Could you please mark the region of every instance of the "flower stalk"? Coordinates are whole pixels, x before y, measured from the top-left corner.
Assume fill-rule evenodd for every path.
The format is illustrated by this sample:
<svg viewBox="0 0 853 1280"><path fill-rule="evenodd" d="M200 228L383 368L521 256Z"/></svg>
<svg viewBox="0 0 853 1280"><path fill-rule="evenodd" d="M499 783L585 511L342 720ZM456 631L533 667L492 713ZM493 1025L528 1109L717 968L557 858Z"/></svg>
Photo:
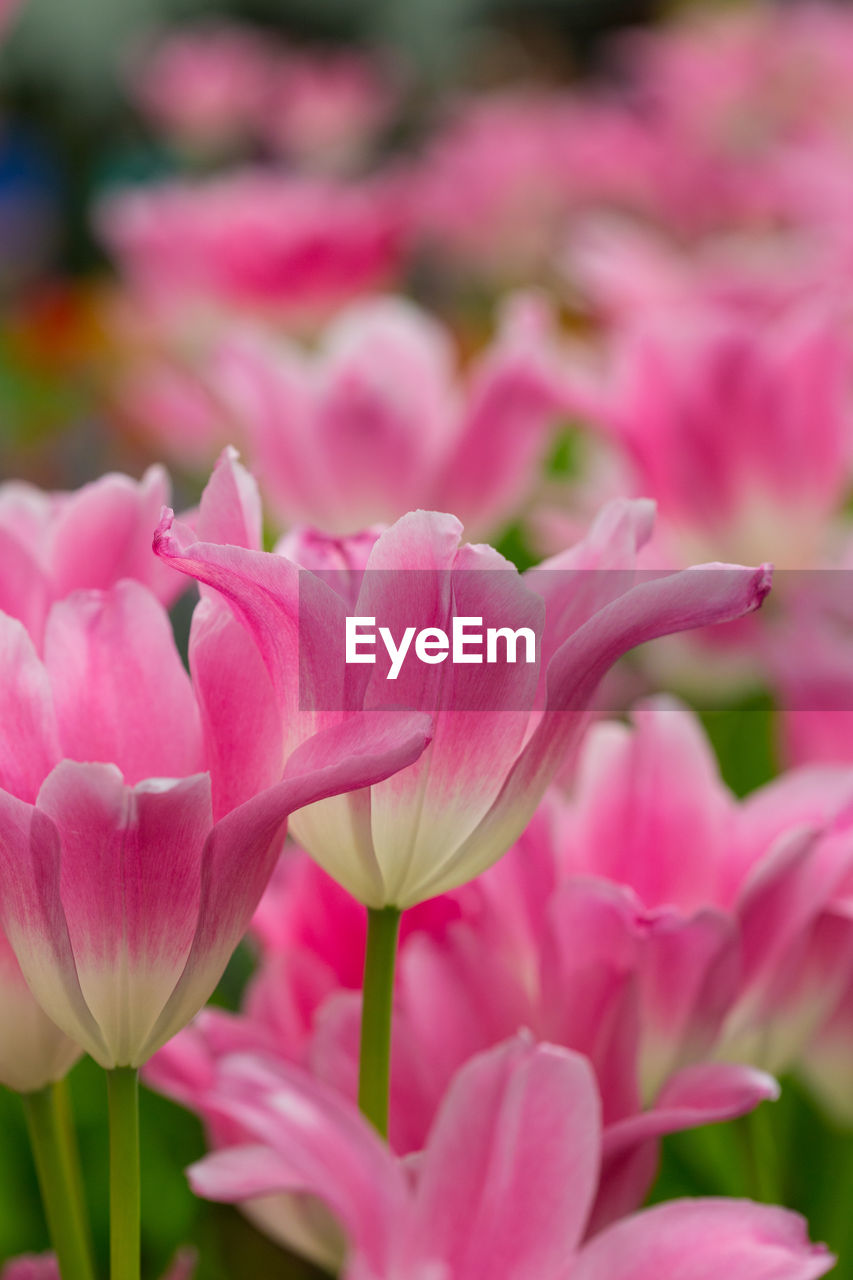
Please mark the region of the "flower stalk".
<svg viewBox="0 0 853 1280"><path fill-rule="evenodd" d="M138 1073L135 1068L121 1067L107 1071L110 1139L110 1236L111 1280L140 1280L141 1220L138 1085Z"/></svg>
<svg viewBox="0 0 853 1280"><path fill-rule="evenodd" d="M384 1138L388 1136L388 1126L393 987L401 913L395 906L379 909L368 908L368 922L363 991L358 1102L360 1110Z"/></svg>
<svg viewBox="0 0 853 1280"><path fill-rule="evenodd" d="M95 1280L80 1182L73 1166L67 1127L67 1104L61 1084L47 1086L41 1090L21 1095L45 1213L62 1280Z"/></svg>

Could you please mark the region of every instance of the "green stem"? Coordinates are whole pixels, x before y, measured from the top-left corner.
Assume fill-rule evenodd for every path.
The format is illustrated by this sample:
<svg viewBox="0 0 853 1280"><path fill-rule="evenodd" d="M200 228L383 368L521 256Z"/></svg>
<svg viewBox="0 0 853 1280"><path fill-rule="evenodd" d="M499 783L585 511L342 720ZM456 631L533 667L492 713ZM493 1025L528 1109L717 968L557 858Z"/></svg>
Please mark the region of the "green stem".
<svg viewBox="0 0 853 1280"><path fill-rule="evenodd" d="M141 1216L138 1090L138 1074L135 1068L123 1067L107 1071L110 1133L110 1236L111 1280L140 1280Z"/></svg>
<svg viewBox="0 0 853 1280"><path fill-rule="evenodd" d="M387 1137L388 1127L392 1007L395 963L401 913L395 906L381 909L368 909L368 928L364 975L359 1078L359 1108L383 1137Z"/></svg>
<svg viewBox="0 0 853 1280"><path fill-rule="evenodd" d="M52 1244L57 1257L62 1280L94 1280L86 1227L65 1143L57 1086L48 1086L40 1091L21 1095Z"/></svg>
<svg viewBox="0 0 853 1280"><path fill-rule="evenodd" d="M763 1102L751 1112L741 1117L737 1122L743 1147L750 1185L750 1193L754 1199L766 1204L785 1204L785 1198L779 1177L778 1156L770 1109L775 1103Z"/></svg>
<svg viewBox="0 0 853 1280"><path fill-rule="evenodd" d="M81 1224L85 1239L90 1263L93 1256L93 1245L90 1220L87 1207L80 1155L73 1115L71 1096L67 1078L53 1085L63 1159L68 1173L69 1191L74 1210Z"/></svg>

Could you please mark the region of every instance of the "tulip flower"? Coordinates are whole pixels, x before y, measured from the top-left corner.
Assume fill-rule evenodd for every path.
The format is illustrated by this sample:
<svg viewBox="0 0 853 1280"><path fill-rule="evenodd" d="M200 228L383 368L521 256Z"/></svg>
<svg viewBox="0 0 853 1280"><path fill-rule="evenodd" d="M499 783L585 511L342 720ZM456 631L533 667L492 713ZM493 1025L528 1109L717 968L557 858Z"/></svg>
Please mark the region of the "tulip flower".
<svg viewBox="0 0 853 1280"><path fill-rule="evenodd" d="M517 294L504 309L497 336L465 377L459 375L450 333L426 313L404 299L389 297L350 305L326 330L319 350L308 354L295 345L255 331L231 334L198 364L198 379L213 402L208 414L236 429L273 510L283 524L304 523L330 534L352 534L374 523L389 522L418 507L454 510L470 529L488 531L509 521L536 482L551 432L565 404L553 318L539 297ZM167 420L174 434L190 433L196 418L195 399L172 400Z"/></svg>
<svg viewBox="0 0 853 1280"><path fill-rule="evenodd" d="M150 554L150 530L169 494L169 480L162 467L152 466L139 483L122 474L108 474L74 492L45 492L22 482L10 481L0 485L0 610L22 621L40 648L48 610L53 603L82 588L107 588L123 578L132 578L145 584L165 603L171 603L183 588L177 574L163 571Z"/></svg>
<svg viewBox="0 0 853 1280"><path fill-rule="evenodd" d="M385 178L354 181L294 176L249 169L222 177L125 191L108 197L97 214L103 242L116 257L133 297L173 333L191 325L199 310L269 315L315 321L349 300L384 285L399 271L404 247L406 203L398 180Z"/></svg>
<svg viewBox="0 0 853 1280"><path fill-rule="evenodd" d="M375 1095L361 1102L383 1132L387 1124L387 1093L393 968L400 911L472 879L499 859L527 824L548 784L578 740L591 698L602 677L624 651L655 636L740 616L758 607L769 589L769 570L721 566L635 582L632 568L637 548L649 534L652 511L647 503L616 503L604 512L584 543L525 577L489 547L462 545L460 522L443 513L411 512L375 540L353 605L354 575L303 572L283 556L258 552L257 508L247 479L226 451L203 500L199 535L175 526L172 513L165 513L154 546L168 562L219 592L219 603L209 594L191 640L191 661L211 740L222 744L213 776L229 776L222 763L237 759L239 781L259 780L303 738L346 710L397 706L431 710L436 734L422 766L404 770L392 784L338 803L308 807L292 828L301 844L370 911L362 1031L362 1085ZM391 689L386 661L366 667L344 661L348 616L377 620L391 635L450 634L460 618L476 620L488 630L536 637L534 661L446 664L413 661ZM240 683L224 688L216 657L227 637ZM207 529L226 541L201 541Z"/></svg>
<svg viewBox="0 0 853 1280"><path fill-rule="evenodd" d="M250 27L221 22L216 25L182 29L171 33L154 47L137 50L130 67L127 87L137 107L156 131L180 147L196 153L226 153L251 142L262 114L267 92L267 79L275 65L268 39Z"/></svg>
<svg viewBox="0 0 853 1280"><path fill-rule="evenodd" d="M366 775L408 765L426 742L426 717L368 715L332 725L279 765L269 790L215 822L198 713L190 683L180 663L165 613L143 586L126 580L109 592L81 592L55 606L48 617L42 663L19 622L0 615L0 641L18 676L4 688L4 728L0 758L0 873L3 925L31 990L52 1019L104 1066L139 1065L206 1001L250 919L277 857L290 811L350 785L361 786Z"/></svg>
<svg viewBox="0 0 853 1280"><path fill-rule="evenodd" d="M46 1014L30 992L14 954L4 934L0 931L0 1047L0 1083L19 1093L35 1092L63 1079L81 1054L80 1046L68 1038Z"/></svg>
<svg viewBox="0 0 853 1280"><path fill-rule="evenodd" d="M190 1019L209 997L246 928L277 859L291 811L350 787L363 787L412 762L428 740L429 719L421 714L351 716L326 726L278 763L269 787L215 821L198 709L164 610L142 585L125 579L108 592L77 592L53 607L46 621L43 662L20 622L0 613L0 648L17 678L3 687L4 715L0 764L0 921L32 994L57 1026L108 1070L110 1106L112 1271L116 1280L138 1278L140 1221L136 1068ZM52 1233L59 1257L71 1256L56 1232Z"/></svg>
<svg viewBox="0 0 853 1280"><path fill-rule="evenodd" d="M222 752L242 756L242 772L263 772L265 756L290 750L343 706L410 705L436 712L435 736L421 763L371 791L368 826L365 795L330 805L312 805L292 827L301 844L354 896L372 908L405 908L463 883L494 863L524 828L549 782L579 736L589 701L601 677L623 652L656 636L738 617L758 607L769 589L769 571L717 565L637 582L632 568L637 550L652 529L649 503L615 503L604 511L583 544L523 576L491 548L462 544L460 523L451 515L412 512L379 536L369 553L356 604L339 592L351 592L353 575L314 575L280 556L251 549L256 533L238 545L201 540L166 514L154 543L161 558L216 590L243 623L256 651L213 603L201 612L190 644L194 678L213 741L222 742ZM480 617L485 625L525 625L537 631L536 663L425 666L413 661L392 687L385 666L347 667L343 652L346 616L375 617L396 635L408 626L436 626L451 632L451 614ZM241 503L249 482L226 453L208 490L207 504L222 531L247 529ZM210 667L225 631L247 657L241 687L231 691L227 707L221 682ZM234 718L232 705L268 706L272 690L277 714L264 716L260 734L253 718Z"/></svg>
<svg viewBox="0 0 853 1280"><path fill-rule="evenodd" d="M660 564L680 563L712 548L735 557L770 556L778 569L815 568L829 552L827 529L842 503L853 469L851 446L850 360L834 316L806 306L764 323L758 334L752 314L719 304L703 303L678 308L678 325L671 324L671 311L659 310L651 325L646 314L617 328L608 348L609 372L602 380L597 411L586 388L584 395L593 422L605 429L624 464L627 488L657 501L659 522L654 549Z"/></svg>
<svg viewBox="0 0 853 1280"><path fill-rule="evenodd" d="M472 1057L525 1027L535 1036L583 1053L595 1070L601 1095L605 1142L597 1198L588 1220L593 1230L640 1205L655 1173L660 1135L741 1116L779 1093L774 1079L749 1067L709 1062L710 1027L721 1020L719 992L736 956L736 938L730 930L711 952L699 929L684 927L680 961L685 976L669 983L670 1020L662 1031L654 992L647 994L658 954L672 932L672 920L652 921L629 892L601 882L560 878L559 869L566 850L554 840L553 815L541 809L513 850L495 867L463 889L410 910L403 916L396 988L388 1137L400 1157L421 1150L451 1078ZM353 1101L358 1093L359 988L365 948L364 920L349 897L299 851L287 852L255 919L255 933L262 938L262 962L244 997L240 1016L209 1009L153 1058L146 1070L146 1082L202 1115L212 1148L232 1146L236 1138L217 1111L220 1069L227 1058L243 1051L303 1067ZM680 1057L670 1054L667 1074L651 1083L647 1077L649 1045L669 1047L677 1037ZM253 1203L249 1215L263 1230L281 1239L290 1220ZM718 986L693 980L703 966Z"/></svg>
<svg viewBox="0 0 853 1280"><path fill-rule="evenodd" d="M815 1280L835 1263L824 1247L810 1245L802 1219L783 1210L736 1200L695 1200L665 1204L619 1222L582 1244L588 1213L594 1200L602 1148L600 1103L590 1065L578 1054L518 1038L472 1060L452 1081L421 1154L409 1168L393 1156L350 1105L300 1071L237 1055L224 1063L217 1108L224 1121L243 1134L242 1144L207 1157L188 1171L194 1191L209 1198L237 1202L256 1197L291 1205L304 1234L295 1245L328 1266L342 1265L345 1280L419 1280L428 1275L452 1275L454 1279L536 1280L700 1280L714 1270L738 1280Z"/></svg>

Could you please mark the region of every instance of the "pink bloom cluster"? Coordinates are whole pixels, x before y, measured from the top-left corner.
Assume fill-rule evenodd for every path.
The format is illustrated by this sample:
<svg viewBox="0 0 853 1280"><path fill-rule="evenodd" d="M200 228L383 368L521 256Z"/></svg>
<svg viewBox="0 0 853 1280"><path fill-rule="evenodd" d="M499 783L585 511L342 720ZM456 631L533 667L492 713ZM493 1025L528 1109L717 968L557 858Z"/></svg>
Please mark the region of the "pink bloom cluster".
<svg viewBox="0 0 853 1280"><path fill-rule="evenodd" d="M124 410L162 440L164 449L198 462L230 438L239 440L251 466L261 480L269 509L284 527L300 522L332 533L351 534L378 523L390 523L414 508L452 510L473 534L498 528L534 492L554 425L567 401L554 320L540 298L520 294L505 305L497 335L472 368L458 371L456 345L447 329L412 303L394 296L349 305L325 330L319 348L311 350L256 328L234 327L183 368L164 361L145 363L123 389Z"/></svg>
<svg viewBox="0 0 853 1280"><path fill-rule="evenodd" d="M396 994L390 1141L400 1155L422 1149L450 1082L469 1060L526 1027L542 1043L558 1044L585 1055L597 1075L604 1129L598 1188L588 1225L595 1230L639 1206L656 1169L657 1139L666 1133L741 1114L775 1093L773 1081L754 1068L786 1071L798 1064L831 1088L826 1057L853 974L853 941L847 901L853 868L852 777L846 769L805 770L785 776L738 805L723 785L700 729L684 709L663 701L636 712L634 729L614 723L593 727L581 750L574 799L551 795L514 848L492 870L460 890L407 913ZM148 1079L202 1113L214 1146L229 1149L245 1137L229 1120L227 1099L234 1057L297 1065L354 1099L363 921L352 901L297 851L286 854L254 920L263 960L239 1017L209 1011L152 1062ZM290 1201L265 1202L231 1184L231 1192L273 1236L301 1249L305 1221ZM317 1255L336 1237L326 1228L313 1243Z"/></svg>
<svg viewBox="0 0 853 1280"><path fill-rule="evenodd" d="M688 18L619 40L590 84L470 93L430 119L405 158L373 147L402 118L401 84L379 58L298 50L239 25L190 28L137 55L128 75L136 105L173 146L169 163L200 159L212 169L103 197L95 221L121 275L104 309L110 341L109 400L126 425L185 471L177 491L199 505L176 519L166 472L155 463L138 482L116 472L65 494L11 480L0 488L0 1083L45 1098L85 1051L122 1082L134 1072L202 1117L210 1151L188 1171L198 1196L235 1203L273 1240L355 1280L811 1280L834 1265L794 1213L741 1200L699 1199L646 1207L664 1136L748 1115L795 1073L826 1108L849 1123L853 1024L853 613L848 599L853 481L852 19L840 9L802 4ZM612 712L656 686L737 700L745 682L776 697L768 718L784 771L739 799L728 786L696 713L664 694ZM204 1007L247 933L257 962L237 1013ZM505 640L506 659L458 659L448 640L460 619ZM166 610L194 591L185 661ZM50 1255L13 1260L3 1279L57 1275ZM346 641L352 621L372 628L369 657L352 661ZM400 943L377 983L377 922Z"/></svg>
<svg viewBox="0 0 853 1280"><path fill-rule="evenodd" d="M392 117L398 104L398 77L377 58L347 50L309 52L288 47L277 39L236 24L211 23L177 30L137 53L129 70L129 88L136 105L157 131L184 148L205 153L243 151L260 142L298 164L320 169L348 170L356 167Z"/></svg>
<svg viewBox="0 0 853 1280"><path fill-rule="evenodd" d="M779 1276L780 1280L807 1280L825 1274L834 1260L807 1242L799 1219L782 1211L735 1200L677 1201L626 1219L582 1244L587 1218L594 1200L602 1152L600 1103L591 1067L580 1055L520 1038L471 1059L452 1081L423 1148L411 1170L394 1157L353 1107L297 1070L235 1056L224 1067L221 1091L213 1105L218 1122L241 1134L242 1143L206 1159L189 1171L193 1187L203 1195L228 1200L289 1195L318 1200L345 1239L347 1280L423 1280L431 1276L473 1280L486 1274L501 1280L535 1276L544 1280L699 1279L721 1266L733 1277ZM315 1253L326 1266L339 1260L328 1246ZM324 1221L315 1208L314 1228Z"/></svg>

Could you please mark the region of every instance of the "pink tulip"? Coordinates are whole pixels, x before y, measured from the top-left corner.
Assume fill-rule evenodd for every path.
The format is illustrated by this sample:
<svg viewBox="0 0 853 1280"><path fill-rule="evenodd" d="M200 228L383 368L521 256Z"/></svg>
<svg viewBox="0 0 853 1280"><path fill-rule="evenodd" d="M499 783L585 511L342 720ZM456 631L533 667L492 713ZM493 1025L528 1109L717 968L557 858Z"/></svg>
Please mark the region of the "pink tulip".
<svg viewBox="0 0 853 1280"><path fill-rule="evenodd" d="M400 68L352 48L332 50L295 50L282 52L269 82L264 114L258 121L260 134L275 152L314 170L346 172L355 170L393 118L400 95Z"/></svg>
<svg viewBox="0 0 853 1280"><path fill-rule="evenodd" d="M348 300L386 285L401 269L405 223L405 200L396 177L349 182L288 176L262 170L245 170L223 177L130 190L110 197L99 210L99 226L105 242L116 258L134 297L154 310L155 323L196 331L198 313L239 311L281 318L325 315Z"/></svg>
<svg viewBox="0 0 853 1280"><path fill-rule="evenodd" d="M845 897L853 855L844 813L853 795L849 770L796 771L738 804L723 785L707 743L689 712L663 700L635 712L635 728L601 723L586 738L572 804L553 796L500 863L467 887L406 914L397 985L390 1137L400 1154L421 1148L445 1088L467 1059L526 1026L538 1037L584 1052L597 1070L605 1127L605 1159L594 1220L598 1225L638 1206L653 1176L659 1135L742 1114L775 1092L773 1082L753 1069L712 1061L716 1056L781 1071L801 1063L853 979L853 938ZM263 956L239 1018L210 1012L153 1062L149 1079L194 1108L226 1055L248 1049L307 1066L352 1099L356 1092L360 981L365 925L352 900L306 860L293 852L284 859L254 921ZM831 1035L848 1034L839 1016ZM214 1146L229 1140L213 1126ZM686 841L696 856L683 858Z"/></svg>
<svg viewBox="0 0 853 1280"><path fill-rule="evenodd" d="M137 52L129 70L129 88L137 106L157 131L189 149L225 151L251 142L257 131L266 101L268 80L275 62L268 40L258 31L237 24L219 23L175 31L149 49Z"/></svg>
<svg viewBox="0 0 853 1280"><path fill-rule="evenodd" d="M29 990L14 954L4 934L0 930L0 1084L21 1093L34 1092L63 1079L81 1054L81 1048L62 1033L57 1025L46 1015Z"/></svg>
<svg viewBox="0 0 853 1280"><path fill-rule="evenodd" d="M151 467L139 483L121 474L108 474L74 492L47 493L27 484L13 481L0 485L0 610L23 621L37 646L41 647L46 616L52 604L81 588L108 588L122 578L133 578L152 589L164 603L170 603L182 590L181 578L159 566L150 553L150 531L169 492L169 479L161 467Z"/></svg>
<svg viewBox="0 0 853 1280"><path fill-rule="evenodd" d="M292 49L259 29L235 23L215 22L181 28L134 56L128 83L133 100L155 129L180 146L205 152L244 151L260 143L302 165L323 170L350 170L391 117L399 96L395 77L375 59L349 50L311 51Z"/></svg>
<svg viewBox="0 0 853 1280"><path fill-rule="evenodd" d="M837 904L853 869L853 835L849 814L853 783L849 770L828 768L792 771L738 803L721 781L711 750L693 716L664 698L635 712L633 730L613 723L593 727L585 743L579 764L575 801L567 812L563 839L573 873L608 877L630 887L672 936L645 980L652 1048L645 1071L657 1075L684 1035L683 1016L672 982L676 971L717 1014L705 1031L705 1049L776 1072L791 1068L837 1002L853 961L853 934L836 915ZM727 999L715 951L729 934L738 938L741 960L729 976ZM676 964L679 942L682 950L689 944L702 965L690 975L686 955ZM688 843L695 856L683 858Z"/></svg>
<svg viewBox="0 0 853 1280"><path fill-rule="evenodd" d="M460 376L450 335L438 322L402 298L390 298L350 306L326 331L320 351L308 354L295 345L253 332L234 336L212 351L199 377L210 398L220 405L219 419L236 428L276 515L284 523L303 522L333 534L352 533L374 523L389 523L417 507L451 509L478 531L506 524L535 485L552 429L565 403L552 318L538 298L518 296L505 311L498 336L466 377ZM177 436L190 409L188 427L195 421L187 399L170 416Z"/></svg>
<svg viewBox="0 0 853 1280"><path fill-rule="evenodd" d="M244 529L235 462L226 454L207 493L223 541L201 540L166 515L154 543L160 556L214 589L235 611L236 619L211 600L194 630L191 659L211 738L244 778L262 779L284 747L288 751L344 708L396 705L431 708L436 714L435 737L421 764L354 800L314 806L295 821L294 832L310 853L359 900L372 907L390 904L406 908L471 879L497 860L526 826L547 785L578 738L591 697L601 677L624 651L655 636L737 617L759 606L769 587L768 571L727 566L666 576L636 584L630 564L650 530L650 509L646 503L617 503L605 510L583 543L523 578L492 549L461 544L461 526L451 515L411 512L377 539L368 560L354 616L375 617L397 636L403 627L440 625L449 635L451 613L529 629L539 640L535 662L435 666L412 662L390 688L388 664L381 655L373 667L347 665L343 659L345 620L353 612L348 574L340 585L345 593L280 556L252 550ZM246 667L241 687L225 696L211 661L225 633ZM214 785L235 786L235 777L213 763ZM228 706L258 709L236 721ZM369 798L370 830L364 825Z"/></svg>
<svg viewBox="0 0 853 1280"><path fill-rule="evenodd" d="M778 568L815 568L827 553L827 531L844 497L851 472L851 414L848 355L832 317L801 309L757 331L752 319L724 307L708 306L680 310L677 327L658 318L641 326L630 323L613 335L611 372L603 383L594 420L605 429L627 465L631 488L657 501L659 517L656 551L661 564L683 563L711 547L735 557L771 556Z"/></svg>
<svg viewBox="0 0 853 1280"><path fill-rule="evenodd" d="M405 913L395 1011L390 1140L399 1155L421 1150L452 1075L474 1055L527 1027L538 1037L585 1053L596 1072L603 1103L604 1153L599 1192L590 1220L596 1227L638 1207L654 1176L661 1134L733 1118L778 1095L774 1080L752 1069L703 1061L732 993L737 942L732 935L706 939L700 928L684 925L679 960L685 974L656 1005L655 963L673 933L673 921L648 917L630 893L600 881L565 880L558 867L564 851L549 836L552 816L545 807L507 857L473 884ZM240 1017L209 1010L150 1062L147 1082L203 1115L213 1148L234 1145L234 1131L221 1123L216 1107L218 1073L225 1057L247 1051L306 1067L351 1100L356 1094L364 924L349 896L299 855L287 855L254 923L263 945L262 965L248 988ZM250 1216L278 1240L290 1230L277 1214L253 1205ZM651 1045L669 1050L668 1062L654 1081L647 1074Z"/></svg>
<svg viewBox="0 0 853 1280"><path fill-rule="evenodd" d="M430 1275L476 1280L488 1274L494 1280L616 1280L623 1276L636 1280L693 1280L722 1270L734 1280L810 1280L825 1273L834 1261L824 1248L809 1244L802 1221L786 1211L739 1201L688 1201L671 1203L620 1222L585 1244L581 1244L596 1188L602 1151L600 1107L592 1071L580 1055L518 1038L475 1058L453 1079L420 1156L407 1168L390 1153L354 1108L297 1070L239 1056L223 1063L217 1110L243 1132L243 1144L208 1157L189 1170L194 1191L209 1198L238 1202L257 1197L301 1198L302 1248L328 1258L338 1232L337 1250L348 1280L423 1280Z"/></svg>
<svg viewBox="0 0 853 1280"><path fill-rule="evenodd" d="M278 856L290 811L347 788L366 785L413 761L428 737L426 716L370 714L346 718L277 760L269 775L269 788L215 822L202 728L192 688L177 654L166 613L142 585L126 580L108 592L78 592L53 607L47 619L43 662L20 623L0 614L0 641L5 667L18 673L3 693L3 732L0 739L0 870L2 925L33 995L58 1026L104 1065L137 1065L176 1032L208 998L249 921ZM222 680L229 655L226 649L218 660Z"/></svg>
<svg viewBox="0 0 853 1280"><path fill-rule="evenodd" d="M573 212L604 201L647 207L653 195L654 174L650 166L652 140L638 118L615 101L576 93L539 91L487 93L460 103L448 123L432 138L422 162L418 187L417 220L427 245L448 256L455 269L505 283L542 279L553 266Z"/></svg>

